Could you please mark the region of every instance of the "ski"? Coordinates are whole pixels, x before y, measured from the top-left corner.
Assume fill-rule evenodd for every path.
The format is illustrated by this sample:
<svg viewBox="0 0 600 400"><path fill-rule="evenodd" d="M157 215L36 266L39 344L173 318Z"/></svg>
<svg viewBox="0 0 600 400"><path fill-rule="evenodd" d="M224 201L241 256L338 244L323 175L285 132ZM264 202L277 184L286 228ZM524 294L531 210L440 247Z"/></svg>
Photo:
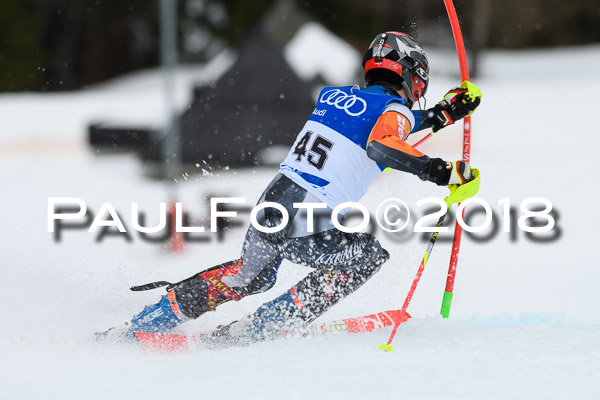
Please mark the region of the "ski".
<svg viewBox="0 0 600 400"><path fill-rule="evenodd" d="M336 332L344 332L353 333L370 332L374 330L401 324L407 321L411 316L407 313L402 313L401 310L389 310L368 315L319 323L315 323L308 326L308 334L313 336ZM192 335L180 334L161 334L142 332L136 332L135 335L142 349L146 351L171 353L172 352L184 352L193 349L205 347L205 340L219 330L213 330Z"/></svg>
<svg viewBox="0 0 600 400"><path fill-rule="evenodd" d="M400 324L409 319L410 315L407 313L402 314L400 310L389 310L383 312L357 317L314 324L309 325L309 332L314 335L335 332L346 332L353 333L370 332L377 329L381 329L389 326L393 326L397 320Z"/></svg>

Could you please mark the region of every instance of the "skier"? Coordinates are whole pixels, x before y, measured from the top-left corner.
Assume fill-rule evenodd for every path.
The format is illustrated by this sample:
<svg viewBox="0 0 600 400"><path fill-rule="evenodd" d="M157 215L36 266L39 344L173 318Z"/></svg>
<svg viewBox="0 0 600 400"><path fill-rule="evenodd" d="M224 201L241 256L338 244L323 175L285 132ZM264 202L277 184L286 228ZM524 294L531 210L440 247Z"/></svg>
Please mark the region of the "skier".
<svg viewBox="0 0 600 400"><path fill-rule="evenodd" d="M429 66L424 50L410 35L398 32L387 32L377 35L362 58L366 86L326 87L321 91L315 108L280 167L279 172L263 193L259 202L277 202L286 209L290 218L284 229L274 233L263 233L251 225L247 231L240 258L213 267L175 284L160 282L131 289L142 290L167 285L167 292L157 304L150 305L121 326L98 335L106 339L134 339L134 331L164 333L190 319L194 319L226 302L268 290L274 285L279 267L284 258L313 269L307 276L283 294L259 307L255 312L224 327L214 336L237 342L252 342L280 337L286 330L312 322L340 300L356 290L377 272L390 256L374 236L367 233L345 233L335 228L329 219L333 208L342 203L358 201L368 189L372 180L387 168L408 172L438 185L463 184L473 179L471 167L464 161L447 162L439 158L431 158L408 145L405 140L413 132L428 128L437 131L472 113L480 103L481 93L475 85L469 82L449 91L434 107L423 112L409 110L427 93ZM328 207L322 210L312 232L308 232L306 216L293 203L325 203ZM280 226L283 214L274 208L265 208L256 216L259 224L266 227Z"/></svg>

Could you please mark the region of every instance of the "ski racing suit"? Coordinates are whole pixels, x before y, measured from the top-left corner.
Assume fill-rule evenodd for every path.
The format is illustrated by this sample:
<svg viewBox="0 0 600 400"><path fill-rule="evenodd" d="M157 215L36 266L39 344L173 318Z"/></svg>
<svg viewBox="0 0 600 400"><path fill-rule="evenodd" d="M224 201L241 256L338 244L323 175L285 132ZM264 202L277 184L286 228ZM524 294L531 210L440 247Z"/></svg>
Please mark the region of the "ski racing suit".
<svg viewBox="0 0 600 400"><path fill-rule="evenodd" d="M287 210L289 221L285 228L275 233L263 233L251 225L247 231L240 258L214 267L167 287L167 292L158 304L148 306L131 321L131 331L164 332L189 319L194 319L225 302L268 290L275 282L278 269L283 259L312 268L309 274L280 296L264 304L255 312L248 332L258 340L277 336L294 324L311 322L343 298L357 289L378 271L389 255L373 235L366 233L346 233L336 229L330 220L333 208L344 202L355 202L362 198L375 178L388 167L401 170L431 181L443 181L445 162L420 153L404 141L410 133L427 127L427 120L409 110L405 100L392 89L379 86L370 86L362 89L356 85L343 87L325 87L319 94L316 107L295 141L285 160L281 163L279 172L263 193L258 203L275 201ZM257 222L266 227L280 226L283 216L279 210L266 207L257 214ZM327 208L314 210L314 230L308 232L306 211L292 205L296 203L325 203ZM349 210L340 212L339 223Z"/></svg>

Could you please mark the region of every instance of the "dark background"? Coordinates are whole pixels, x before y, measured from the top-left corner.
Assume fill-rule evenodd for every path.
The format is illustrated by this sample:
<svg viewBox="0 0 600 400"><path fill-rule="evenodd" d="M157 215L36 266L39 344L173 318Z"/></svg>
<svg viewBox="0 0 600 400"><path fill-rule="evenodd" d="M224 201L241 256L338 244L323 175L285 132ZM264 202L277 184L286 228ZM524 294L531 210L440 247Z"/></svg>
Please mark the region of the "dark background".
<svg viewBox="0 0 600 400"><path fill-rule="evenodd" d="M158 0L1 0L0 5L0 91L53 91L77 89L126 72L159 65L159 41ZM600 42L600 0L454 0L462 26L467 48L471 51L487 48L515 49L572 45ZM376 33L386 30L401 30L412 34L426 45L433 46L447 44L448 19L442 0L288 0L295 2L299 8L359 49L365 48ZM179 0L179 62L204 62L225 46L237 46L277 0Z"/></svg>

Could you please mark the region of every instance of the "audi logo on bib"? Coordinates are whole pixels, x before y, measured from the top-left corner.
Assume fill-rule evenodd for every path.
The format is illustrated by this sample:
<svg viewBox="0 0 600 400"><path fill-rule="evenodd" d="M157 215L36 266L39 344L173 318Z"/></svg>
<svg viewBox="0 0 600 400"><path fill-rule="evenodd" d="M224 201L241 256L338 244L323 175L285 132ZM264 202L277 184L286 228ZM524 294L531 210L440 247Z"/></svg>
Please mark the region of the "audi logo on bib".
<svg viewBox="0 0 600 400"><path fill-rule="evenodd" d="M350 116L354 117L360 115L366 111L367 105L365 100L355 95L348 94L339 89L332 89L323 93L318 102L334 106L339 109L345 111Z"/></svg>

